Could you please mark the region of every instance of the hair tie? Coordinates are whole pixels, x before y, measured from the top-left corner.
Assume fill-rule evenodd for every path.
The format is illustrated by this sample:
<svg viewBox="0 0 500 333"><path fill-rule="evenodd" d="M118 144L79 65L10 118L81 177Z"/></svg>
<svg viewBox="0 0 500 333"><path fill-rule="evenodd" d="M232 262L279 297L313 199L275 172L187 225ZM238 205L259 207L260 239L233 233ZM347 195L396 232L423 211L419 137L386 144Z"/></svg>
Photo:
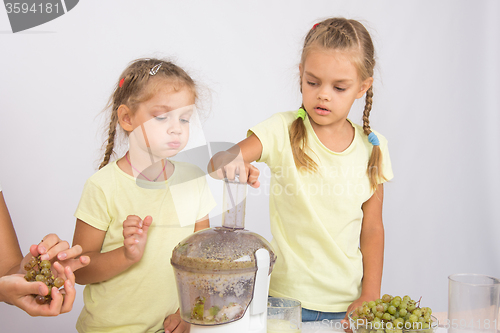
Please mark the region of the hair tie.
<svg viewBox="0 0 500 333"><path fill-rule="evenodd" d="M303 108L300 108L297 113L297 118L303 118L301 119L305 120L306 112Z"/></svg>
<svg viewBox="0 0 500 333"><path fill-rule="evenodd" d="M125 79L126 78L122 78L119 83L119 87L121 88L123 86Z"/></svg>
<svg viewBox="0 0 500 333"><path fill-rule="evenodd" d="M379 146L380 144L379 140L375 133L373 132L371 132L368 136L368 141L374 146Z"/></svg>
<svg viewBox="0 0 500 333"><path fill-rule="evenodd" d="M319 25L319 23L317 23L313 25L312 30L316 29Z"/></svg>

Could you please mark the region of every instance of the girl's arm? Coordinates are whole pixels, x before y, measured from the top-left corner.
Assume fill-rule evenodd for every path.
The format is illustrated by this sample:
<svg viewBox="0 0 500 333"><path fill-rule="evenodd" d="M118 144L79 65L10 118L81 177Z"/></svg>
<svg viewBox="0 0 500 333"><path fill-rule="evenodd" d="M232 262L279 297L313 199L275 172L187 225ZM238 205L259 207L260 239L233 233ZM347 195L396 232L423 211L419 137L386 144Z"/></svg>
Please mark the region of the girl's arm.
<svg viewBox="0 0 500 333"><path fill-rule="evenodd" d="M232 180L238 172L240 182L247 182L251 186L256 188L260 186L258 179L260 172L256 167L250 164L251 163L259 159L262 153L262 144L256 135L252 134L247 138L226 151L219 152L213 156L208 165L208 172L213 178L220 179L227 178ZM245 170L245 172L241 172L241 170Z"/></svg>
<svg viewBox="0 0 500 333"><path fill-rule="evenodd" d="M383 267L384 245L384 229L382 219L383 193L383 184L379 184L376 191L369 200L364 203L362 207L363 211L363 218L360 239L360 249L363 256L363 271L362 290L360 298L353 302L348 308L346 316L343 320L348 320L347 315L359 306L365 301L371 301L380 298L380 293Z"/></svg>
<svg viewBox="0 0 500 333"><path fill-rule="evenodd" d="M149 216L142 220L137 216L128 216L123 224L124 246L118 248L109 252L101 253L102 246L106 232L93 227L81 220L77 219L73 241L73 246L79 244L82 248L84 254L90 257L90 265L75 272L76 280L77 284L86 284L95 283L107 280L126 270L141 259L143 254L147 238L147 233L153 219Z"/></svg>
<svg viewBox="0 0 500 333"><path fill-rule="evenodd" d="M18 240L4 199L3 194L0 190L0 253L2 254L0 257L0 278L13 270L17 271L23 257L19 245Z"/></svg>

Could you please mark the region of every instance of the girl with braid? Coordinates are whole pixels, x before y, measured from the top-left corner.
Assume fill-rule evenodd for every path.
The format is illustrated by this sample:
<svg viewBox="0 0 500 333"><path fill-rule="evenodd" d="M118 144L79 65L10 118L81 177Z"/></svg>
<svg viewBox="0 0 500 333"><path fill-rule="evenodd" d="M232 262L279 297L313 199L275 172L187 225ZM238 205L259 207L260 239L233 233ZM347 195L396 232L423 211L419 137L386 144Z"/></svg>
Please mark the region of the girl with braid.
<svg viewBox="0 0 500 333"><path fill-rule="evenodd" d="M265 162L271 170L270 197L270 214L272 241L277 257L271 279L269 295L277 297L289 297L302 301L302 321L320 321L324 319L343 319L346 324L347 314L363 303L380 298L384 245L384 231L382 219L383 183L393 177L386 138L371 129L369 122L373 93L374 48L369 33L358 21L341 18L331 18L314 25L306 36L299 67L302 105L299 110L275 114L248 131L247 138L228 150L215 155L208 167L213 177L220 178L224 176L232 180L237 172L240 180L258 188L259 171L251 162ZM362 127L347 118L354 101L364 96L365 102Z"/></svg>
<svg viewBox="0 0 500 333"><path fill-rule="evenodd" d="M78 332L131 332L189 332L189 325L180 319L176 285L170 259L174 246L195 231L209 227L208 213L215 205L202 170L191 164L166 159L179 153L188 143L191 121L194 117L197 88L190 76L181 68L167 61L158 59L140 59L131 63L119 78L108 106L110 113L109 135L104 158L99 171L87 180L75 215L77 219L73 243L81 246L84 254L91 258L91 264L78 272L75 282L86 285L84 292L84 306L76 325ZM120 127L128 135L129 149L122 158L109 162L115 146L115 138Z"/></svg>

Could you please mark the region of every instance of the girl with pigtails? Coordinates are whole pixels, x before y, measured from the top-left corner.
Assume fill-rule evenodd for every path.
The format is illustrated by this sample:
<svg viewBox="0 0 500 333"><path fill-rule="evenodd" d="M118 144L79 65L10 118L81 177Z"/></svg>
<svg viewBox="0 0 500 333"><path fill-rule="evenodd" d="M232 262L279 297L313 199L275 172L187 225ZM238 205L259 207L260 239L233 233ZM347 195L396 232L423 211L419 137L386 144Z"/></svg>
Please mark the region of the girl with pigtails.
<svg viewBox="0 0 500 333"><path fill-rule="evenodd" d="M195 119L197 91L194 81L183 69L168 61L160 59L140 59L131 63L120 76L109 104L110 118L109 133L104 157L99 170L86 181L75 215L77 219L73 243L81 246L84 254L91 258L91 264L76 273L76 282L84 285L84 306L76 325L78 332L114 332L118 333L155 332L183 333L189 331L189 324L181 320L178 309L177 290L170 259L173 248L182 240L194 232L209 227L208 213L216 205L207 185L204 172L194 165L183 162L175 162L168 159L182 151L188 142L190 130L190 120ZM116 160L110 161L115 145L115 139L120 128L128 135L129 150Z"/></svg>
<svg viewBox="0 0 500 333"><path fill-rule="evenodd" d="M343 319L346 324L347 314L363 303L380 298L384 245L384 231L382 218L383 184L393 177L386 139L379 133L371 129L369 120L373 95L374 47L369 34L363 25L357 21L340 18L331 18L314 25L306 36L299 67L302 105L299 110L274 114L270 118L250 129L245 139L229 150L215 154L208 167L213 177L233 179L238 172L240 182L246 182L254 187L260 186L258 169L251 162L265 162L271 170L270 197L271 242L278 257L272 273L269 292L271 296L295 298L302 303L302 321L320 321L324 319ZM362 127L347 118L355 100L364 97L365 101Z"/></svg>

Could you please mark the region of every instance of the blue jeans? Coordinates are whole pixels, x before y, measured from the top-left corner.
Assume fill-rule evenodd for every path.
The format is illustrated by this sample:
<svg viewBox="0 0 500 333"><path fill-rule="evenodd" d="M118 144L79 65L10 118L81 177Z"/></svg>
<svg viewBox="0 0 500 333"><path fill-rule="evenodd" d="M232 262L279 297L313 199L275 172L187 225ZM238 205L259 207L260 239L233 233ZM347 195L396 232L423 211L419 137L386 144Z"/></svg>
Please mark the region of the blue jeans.
<svg viewBox="0 0 500 333"><path fill-rule="evenodd" d="M344 318L346 314L346 312L323 312L302 308L302 320L303 322L314 321L321 321L325 319L330 320L340 320Z"/></svg>

